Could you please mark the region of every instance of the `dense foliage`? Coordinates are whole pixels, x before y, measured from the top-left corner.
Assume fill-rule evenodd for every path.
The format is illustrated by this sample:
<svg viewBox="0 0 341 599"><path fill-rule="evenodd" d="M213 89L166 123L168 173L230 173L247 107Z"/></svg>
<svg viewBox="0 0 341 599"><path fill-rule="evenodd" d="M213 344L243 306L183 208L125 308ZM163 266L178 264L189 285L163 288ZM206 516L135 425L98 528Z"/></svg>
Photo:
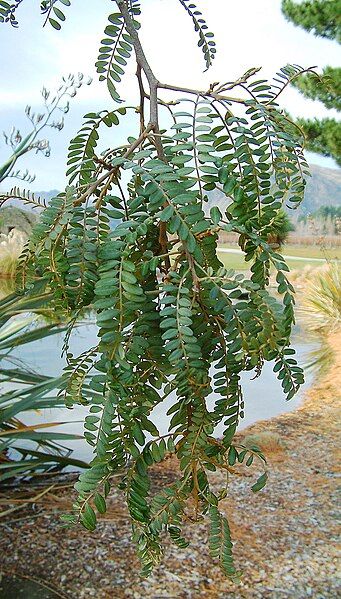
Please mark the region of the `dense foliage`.
<svg viewBox="0 0 341 599"><path fill-rule="evenodd" d="M314 119L303 119L299 118L297 121L298 125L303 128L307 139L306 148L313 152L334 158L338 165L341 166L341 129L340 122L332 118Z"/></svg>
<svg viewBox="0 0 341 599"><path fill-rule="evenodd" d="M340 4L339 0L307 0L301 3L294 2L290 0L282 0L282 10L287 19L315 35L341 42L341 33ZM341 123L334 118L326 118L322 119L298 119L298 123L303 129L307 138L307 148L314 152L333 157L340 166L341 164ZM318 80L309 74L305 74L297 79L294 84L306 98L320 101L328 108L340 111L341 101L341 68L327 66L323 69L322 78Z"/></svg>
<svg viewBox="0 0 341 599"><path fill-rule="evenodd" d="M67 520L94 530L98 514L104 513L113 473L127 502L143 574L147 576L162 557L161 538L165 531L180 549L188 544L181 532L183 521L209 518L210 552L227 575L236 578L228 521L218 506L228 491L225 486L218 491L210 483L211 473L222 468L228 477L239 464L259 463L261 472L251 489L258 492L266 483L265 459L258 449L240 446L233 438L245 410L240 375L247 370L259 376L265 361L272 361L286 397L291 399L304 379L289 342L294 318L294 290L287 277L288 268L282 256L269 245L268 238L284 205L295 208L303 197L307 167L302 152L302 135L277 105L278 96L303 71L299 66L282 67L272 84L262 78L258 69L251 69L234 82L215 83L207 90L188 89L157 81L138 38L140 7L136 1L116 0L118 12L109 15L96 64L101 80L105 81L112 99L110 109L86 114L84 126L70 142L68 164L69 187L50 202L34 230L21 261L21 281L28 293L35 278L42 278L56 309L64 311L74 323L82 308L91 305L97 314L98 342L78 357L71 354L65 341L68 382L64 395L68 406L78 403L90 406L85 422L85 437L94 450L94 460L75 485L79 495ZM251 268L249 278L223 267L217 256L217 239L220 231L235 232ZM216 54L214 41L200 12L186 0L180 0L197 32L207 68ZM137 63L137 80L140 98L138 108L123 105L117 86L133 53ZM177 481L156 490L149 482L153 467L171 454L178 461ZM100 129L117 127L126 120L132 129L127 143L103 151L100 146ZM161 437L152 412L171 395L169 433ZM209 217L203 212L210 192L219 189L226 197L225 210L212 206ZM268 291L271 268L278 284L276 300ZM159 90L179 93L170 103L160 99ZM222 440L215 439L215 426L224 423ZM84 392L84 383L89 375L93 396Z"/></svg>
<svg viewBox="0 0 341 599"><path fill-rule="evenodd" d="M288 237L289 233L295 230L295 226L291 221L287 213L283 210L279 210L276 216L273 220L271 233L269 233L267 241L273 248L278 249L285 243Z"/></svg>
<svg viewBox="0 0 341 599"><path fill-rule="evenodd" d="M335 39L341 43L340 20L340 5L338 0L306 0L300 3L290 0L282 0L282 7L284 14L294 23L302 27L309 32L311 32L315 35L331 39Z"/></svg>

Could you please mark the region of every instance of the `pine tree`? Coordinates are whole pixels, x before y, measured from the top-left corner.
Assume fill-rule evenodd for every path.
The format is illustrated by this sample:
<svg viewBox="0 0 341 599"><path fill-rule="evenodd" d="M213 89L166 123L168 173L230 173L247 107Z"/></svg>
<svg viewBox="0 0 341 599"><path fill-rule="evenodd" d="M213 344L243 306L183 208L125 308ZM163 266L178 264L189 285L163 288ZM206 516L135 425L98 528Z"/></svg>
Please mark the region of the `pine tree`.
<svg viewBox="0 0 341 599"><path fill-rule="evenodd" d="M282 0L282 10L287 20L291 21L296 25L301 27L317 36L323 37L341 43L341 0L308 0L299 4L290 0ZM341 123L334 118L314 119L307 119L299 118L297 122L305 132L307 139L307 148L312 151L335 159L337 163L341 166ZM341 111L341 68L335 68L328 66L323 69L323 77L319 80L308 74L304 75L296 80L294 84L306 98L322 102L326 108Z"/></svg>

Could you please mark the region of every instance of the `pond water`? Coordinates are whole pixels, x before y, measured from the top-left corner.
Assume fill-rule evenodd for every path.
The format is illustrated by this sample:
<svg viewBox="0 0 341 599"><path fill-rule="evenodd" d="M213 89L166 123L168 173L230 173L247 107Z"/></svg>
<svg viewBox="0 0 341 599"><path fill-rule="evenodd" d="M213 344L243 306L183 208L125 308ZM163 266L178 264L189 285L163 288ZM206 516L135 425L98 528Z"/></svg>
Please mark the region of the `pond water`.
<svg viewBox="0 0 341 599"><path fill-rule="evenodd" d="M273 364L265 363L263 371L259 378L251 380L255 373L245 373L242 378L245 402L245 418L240 422L239 430L259 420L268 419L277 415L294 410L302 401L304 391L312 383L312 373L306 373L306 382L297 395L290 402L286 401L279 382L272 370ZM65 362L60 356L63 343L62 333L23 346L11 354L22 359L34 371L55 376L59 374ZM27 425L38 422L59 421L57 422L69 421L60 427L61 431L67 433L76 433L82 435L83 431L82 421L87 412L87 408L82 406L75 406L72 410L65 408L51 411L46 409L43 413L35 413L29 414L24 418ZM70 348L75 355L96 344L97 328L94 323L87 322L77 328L71 337ZM307 355L317 347L317 343L302 337L298 329L294 333L293 343L298 355L300 365L307 363ZM166 413L174 398L170 397L153 410L152 417L161 434L167 433L169 418ZM74 450L73 457L88 461L92 456L92 448L82 439L74 441L68 441L67 445ZM216 430L216 436L221 435L223 426Z"/></svg>

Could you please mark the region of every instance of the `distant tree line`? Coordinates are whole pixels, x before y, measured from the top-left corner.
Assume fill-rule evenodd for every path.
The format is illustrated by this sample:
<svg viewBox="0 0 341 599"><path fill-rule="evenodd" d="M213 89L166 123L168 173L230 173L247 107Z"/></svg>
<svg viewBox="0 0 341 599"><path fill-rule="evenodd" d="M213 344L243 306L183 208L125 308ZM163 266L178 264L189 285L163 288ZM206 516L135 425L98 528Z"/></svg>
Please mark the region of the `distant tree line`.
<svg viewBox="0 0 341 599"><path fill-rule="evenodd" d="M300 215L298 219L300 223L301 221L306 222L308 218L327 220L328 219L337 220L341 218L341 206L336 206L324 205L319 207L319 209L315 211L311 214L309 216L305 215Z"/></svg>
<svg viewBox="0 0 341 599"><path fill-rule="evenodd" d="M304 214L299 215L297 220L296 231L298 235L311 235L311 234L327 236L333 236L341 237L341 206L334 206L324 205L319 207L319 209L308 215Z"/></svg>
<svg viewBox="0 0 341 599"><path fill-rule="evenodd" d="M313 216L318 217L325 218L323 219L330 218L337 219L341 218L341 206L321 206L317 211L313 213Z"/></svg>

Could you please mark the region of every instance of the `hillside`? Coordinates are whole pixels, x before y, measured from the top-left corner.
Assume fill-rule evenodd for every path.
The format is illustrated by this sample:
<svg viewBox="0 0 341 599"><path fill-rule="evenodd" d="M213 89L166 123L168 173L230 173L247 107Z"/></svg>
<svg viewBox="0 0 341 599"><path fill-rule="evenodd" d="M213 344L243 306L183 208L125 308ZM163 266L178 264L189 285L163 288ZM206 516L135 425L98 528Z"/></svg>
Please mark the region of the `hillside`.
<svg viewBox="0 0 341 599"><path fill-rule="evenodd" d="M308 180L305 198L300 208L306 213L310 213L313 212L323 205L332 205L336 206L341 204L341 169L333 169L321 167L316 165L311 166L312 177Z"/></svg>
<svg viewBox="0 0 341 599"><path fill-rule="evenodd" d="M52 189L54 190L44 191L35 191L34 194L37 197L44 198L47 203L53 198L57 196L60 192L60 190Z"/></svg>
<svg viewBox="0 0 341 599"><path fill-rule="evenodd" d="M0 209L0 233L7 234L13 229L17 229L21 231L27 235L29 235L31 231L33 226L36 222L38 218L38 214L30 210L22 209L22 207L11 205L5 206Z"/></svg>
<svg viewBox="0 0 341 599"><path fill-rule="evenodd" d="M311 165L311 172L312 176L308 179L304 201L298 209L300 213L308 214L316 211L320 206L327 205L332 205L336 206L341 204L341 169L334 169L326 168L315 165ZM209 194L210 199L208 207L213 204L219 206L222 211L226 205L226 199L220 192L215 191Z"/></svg>

